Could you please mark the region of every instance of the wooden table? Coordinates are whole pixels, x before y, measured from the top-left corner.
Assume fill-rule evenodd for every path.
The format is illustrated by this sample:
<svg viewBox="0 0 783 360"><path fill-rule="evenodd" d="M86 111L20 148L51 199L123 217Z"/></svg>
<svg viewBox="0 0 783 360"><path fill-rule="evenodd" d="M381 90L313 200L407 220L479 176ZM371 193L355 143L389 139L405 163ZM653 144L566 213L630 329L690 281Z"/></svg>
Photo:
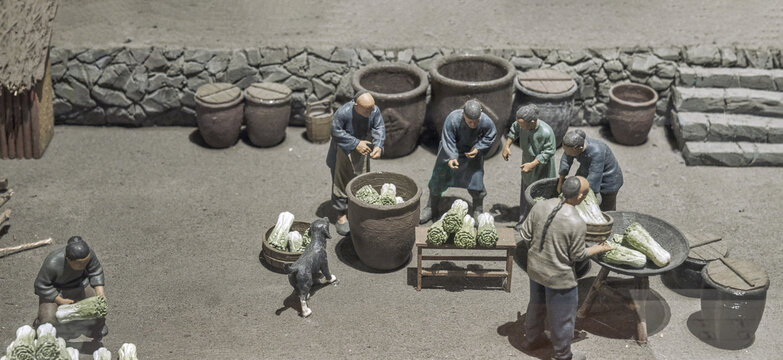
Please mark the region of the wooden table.
<svg viewBox="0 0 783 360"><path fill-rule="evenodd" d="M514 233L512 229L508 228L498 228L498 241L495 247L491 248L485 248L477 246L476 248L464 249L458 248L452 243L436 246L431 245L426 242L427 227L419 227L415 228L415 243L417 250L417 290L420 291L422 287L422 276L429 276L439 277L446 276L483 277L496 277L505 278L506 282L505 287L506 292L510 292L513 266L513 261L516 244L514 241ZM491 270L479 272L467 270L426 270L422 268L422 260L432 260L439 261L443 260L466 261L506 261L505 270ZM492 251L506 250L506 256L477 255L467 256L441 255L422 255L424 249L447 249Z"/></svg>

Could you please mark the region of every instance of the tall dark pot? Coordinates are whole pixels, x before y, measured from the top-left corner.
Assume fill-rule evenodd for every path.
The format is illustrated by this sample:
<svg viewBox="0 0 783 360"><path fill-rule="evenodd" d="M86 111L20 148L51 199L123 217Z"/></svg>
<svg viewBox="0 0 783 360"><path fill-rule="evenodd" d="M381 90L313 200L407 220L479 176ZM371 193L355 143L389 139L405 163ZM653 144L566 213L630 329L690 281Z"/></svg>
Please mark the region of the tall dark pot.
<svg viewBox="0 0 783 360"><path fill-rule="evenodd" d="M656 91L649 86L632 83L621 83L613 86L610 90L610 101L608 107L607 116L613 136L618 143L626 145L639 145L645 142L653 123L658 95Z"/></svg>
<svg viewBox="0 0 783 360"><path fill-rule="evenodd" d="M261 147L269 147L281 143L285 137L285 131L289 121L291 109L291 91L286 85L271 83L255 83L245 90L245 103L244 115L247 123L246 130L250 141L253 145Z"/></svg>
<svg viewBox="0 0 783 360"><path fill-rule="evenodd" d="M546 69L529 71L523 74L514 83L517 91L515 99L514 109L527 104L536 104L539 111L539 119L547 123L554 131L557 147L561 146L563 137L567 132L574 114L574 99L578 87L570 75L552 70ZM515 113L512 113L510 118L515 121ZM523 79L534 79L529 81Z"/></svg>
<svg viewBox="0 0 783 360"><path fill-rule="evenodd" d="M486 113L494 121L498 135L487 156L493 156L497 151L502 140L502 135L508 130L508 120L511 113L513 89L513 83L516 72L512 64L508 61L498 57L489 55L450 55L438 59L433 65L430 71L432 85L430 104L428 111L428 118L440 138L446 116L455 109L461 109L465 102L472 98L478 99L482 104Z"/></svg>
<svg viewBox="0 0 783 360"><path fill-rule="evenodd" d="M357 255L364 264L372 268L382 270L391 270L399 268L407 262L411 255L415 239L415 228L419 222L421 190L412 179L404 175L386 172L373 172L357 176L347 184L346 188L348 196L348 209L347 216L349 221L351 237ZM354 194L362 187L369 184L379 191L384 183L391 183L395 185L397 190L397 195L404 199L404 203L388 206L381 206L368 204L358 199Z"/></svg>
<svg viewBox="0 0 783 360"><path fill-rule="evenodd" d="M413 65L401 63L377 63L366 66L355 72L352 78L353 88L358 92L369 92L373 97L383 116L386 130L383 158L396 158L410 154L416 148L424 121L426 110L426 91L429 84L426 72Z"/></svg>
<svg viewBox="0 0 783 360"><path fill-rule="evenodd" d="M224 148L229 147L236 143L240 133L243 116L243 95L241 90L234 85L225 83L213 83L203 85L197 89L195 96L198 129L206 144L214 148Z"/></svg>

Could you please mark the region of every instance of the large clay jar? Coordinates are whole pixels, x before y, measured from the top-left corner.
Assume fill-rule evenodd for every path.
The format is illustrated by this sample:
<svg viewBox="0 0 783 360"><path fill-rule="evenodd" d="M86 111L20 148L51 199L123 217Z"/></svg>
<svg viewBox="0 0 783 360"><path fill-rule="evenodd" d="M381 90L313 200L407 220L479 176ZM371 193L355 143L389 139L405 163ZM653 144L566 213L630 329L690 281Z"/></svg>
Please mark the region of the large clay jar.
<svg viewBox="0 0 783 360"><path fill-rule="evenodd" d="M285 137L285 131L289 121L291 109L291 91L286 85L271 83L254 83L245 90L245 102L244 113L247 133L250 141L253 145L261 147L269 147L279 144Z"/></svg>
<svg viewBox="0 0 783 360"><path fill-rule="evenodd" d="M528 209L532 209L533 205L538 201L534 199L542 197L546 199L558 197L557 188L558 178L549 178L536 181L529 185L526 190L524 195L528 203ZM586 259L577 263L574 265L577 279L586 275L590 268L590 259ZM525 259L520 259L520 263L526 264L527 251L520 255L525 257Z"/></svg>
<svg viewBox="0 0 783 360"><path fill-rule="evenodd" d="M360 260L369 267L380 270L392 270L403 266L410 258L415 240L415 228L419 223L420 204L421 191L414 180L404 175L387 172L373 172L357 176L347 184L346 188L348 196L348 209L347 213L350 229L350 235L356 252ZM386 206L372 205L359 200L354 194L362 187L369 184L379 191L384 183L393 183L396 187L397 195L403 198L404 202L399 204Z"/></svg>
<svg viewBox="0 0 783 360"><path fill-rule="evenodd" d="M570 75L550 69L530 70L518 76L518 81L514 81L517 91L514 109L527 104L536 104L539 111L539 119L547 123L554 131L557 148L561 145L563 137L567 132L574 114L574 98L578 87ZM511 113L511 119L515 122L515 113Z"/></svg>
<svg viewBox="0 0 783 360"><path fill-rule="evenodd" d="M353 74L352 83L354 90L358 92L370 92L381 112L385 125L386 135L383 158L395 158L407 155L415 150L424 122L426 111L426 91L429 85L426 72L413 65L402 63L376 63L364 67Z"/></svg>
<svg viewBox="0 0 783 360"><path fill-rule="evenodd" d="M609 91L610 99L607 115L613 137L618 143L626 145L639 145L645 142L653 123L658 95L656 91L649 86L631 83L621 83L613 86Z"/></svg>
<svg viewBox="0 0 783 360"><path fill-rule="evenodd" d="M226 83L213 83L203 85L198 88L195 97L197 116L197 123L200 134L208 146L215 148L225 148L231 146L237 142L240 133L243 116L243 98L242 91L234 85Z"/></svg>
<svg viewBox="0 0 783 360"><path fill-rule="evenodd" d="M478 99L482 104L485 112L494 122L498 132L497 138L486 156L491 156L496 153L502 140L503 135L507 130L512 107L513 83L516 72L512 64L508 61L498 57L489 55L450 55L438 59L432 66L430 70L432 87L430 105L428 111L428 118L440 138L444 122L447 115L454 110L461 109L466 101L473 98Z"/></svg>

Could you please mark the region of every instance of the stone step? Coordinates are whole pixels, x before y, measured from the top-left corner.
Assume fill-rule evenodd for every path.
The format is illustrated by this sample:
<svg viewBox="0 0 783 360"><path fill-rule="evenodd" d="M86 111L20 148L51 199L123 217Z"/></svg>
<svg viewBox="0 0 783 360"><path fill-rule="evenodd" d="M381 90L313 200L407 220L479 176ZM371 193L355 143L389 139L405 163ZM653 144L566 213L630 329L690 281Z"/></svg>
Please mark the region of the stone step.
<svg viewBox="0 0 783 360"><path fill-rule="evenodd" d="M685 141L741 141L761 143L783 143L783 118L777 118L747 115L715 113L683 112L683 113L672 112L672 123L675 137L681 150Z"/></svg>
<svg viewBox="0 0 783 360"><path fill-rule="evenodd" d="M756 90L740 88L704 88L675 86L672 99L674 109L679 112L700 112L742 114L778 117L783 117L783 92Z"/></svg>
<svg viewBox="0 0 783 360"><path fill-rule="evenodd" d="M783 144L756 143L750 142L690 142L685 142L682 153L687 165L703 165L737 167L754 166L783 166Z"/></svg>
<svg viewBox="0 0 783 360"><path fill-rule="evenodd" d="M679 67L677 85L687 87L718 88L743 88L774 91L783 91L783 69L775 69L737 68L718 68L688 67Z"/></svg>

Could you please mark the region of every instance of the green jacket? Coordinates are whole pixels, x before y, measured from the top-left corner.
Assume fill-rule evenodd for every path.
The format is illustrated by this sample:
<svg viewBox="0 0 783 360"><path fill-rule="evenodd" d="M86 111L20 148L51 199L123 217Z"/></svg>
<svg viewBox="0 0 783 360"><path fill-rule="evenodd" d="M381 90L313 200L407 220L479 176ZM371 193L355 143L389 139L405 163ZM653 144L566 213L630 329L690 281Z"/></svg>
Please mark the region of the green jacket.
<svg viewBox="0 0 783 360"><path fill-rule="evenodd" d="M527 163L537 159L541 163L528 173L522 173L522 182L528 185L538 180L548 178L552 178L556 177L555 163L552 160L556 150L556 143L554 133L551 127L542 120L538 120L536 129L533 131L526 131L521 129L516 121L512 125L508 134L508 138L517 142L522 150L522 158L521 163Z"/></svg>

